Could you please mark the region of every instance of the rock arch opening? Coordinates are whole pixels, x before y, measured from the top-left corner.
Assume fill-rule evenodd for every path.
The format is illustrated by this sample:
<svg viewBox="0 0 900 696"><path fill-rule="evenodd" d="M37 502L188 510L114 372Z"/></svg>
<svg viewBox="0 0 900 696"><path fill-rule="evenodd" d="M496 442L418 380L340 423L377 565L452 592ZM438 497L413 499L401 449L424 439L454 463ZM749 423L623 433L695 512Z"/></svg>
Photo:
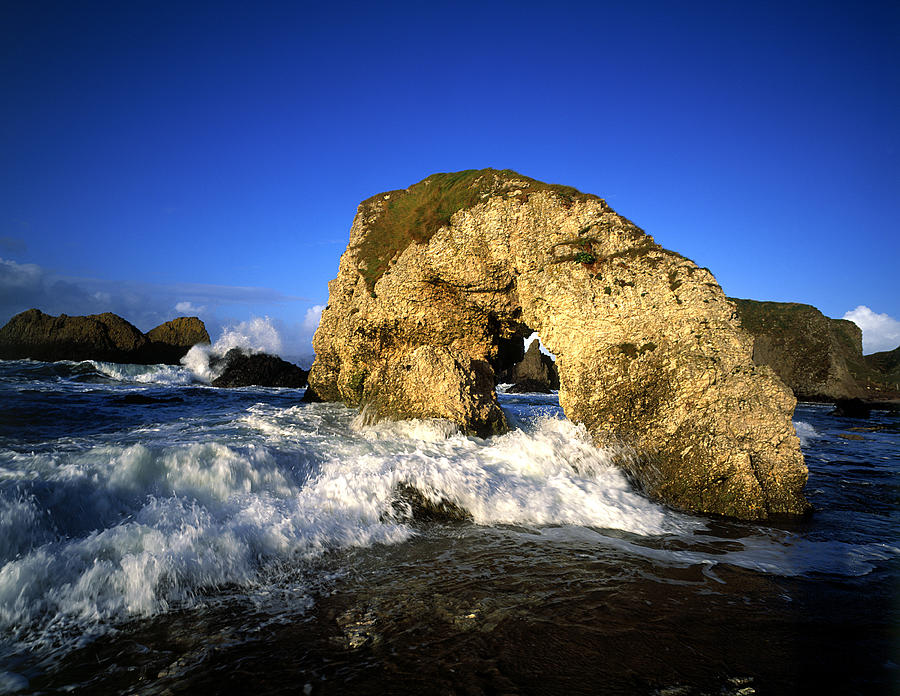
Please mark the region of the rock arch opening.
<svg viewBox="0 0 900 696"><path fill-rule="evenodd" d="M526 328L522 333L527 335L499 341L497 356L491 363L494 373L494 382L497 387L503 386L504 390L511 393L525 393L530 392L547 393L559 390L559 378L555 363L555 358L543 345L537 332Z"/></svg>
<svg viewBox="0 0 900 696"><path fill-rule="evenodd" d="M631 469L648 494L678 508L745 518L763 518L774 513L801 513L808 507L801 493L807 473L792 424L793 396L770 370L753 365L751 339L741 329L733 307L709 271L662 247L632 223L613 212L602 199L564 187L545 185L509 171L486 170L430 177L406 190L377 195L361 204L314 342L316 357L309 379L311 392L322 399L368 406L386 418L447 417L469 432L484 436L505 430L506 421L494 394L497 375L522 348L522 340L536 330L549 351L556 355L560 403L568 419L585 425L598 444L626 441L638 452L640 465Z"/></svg>

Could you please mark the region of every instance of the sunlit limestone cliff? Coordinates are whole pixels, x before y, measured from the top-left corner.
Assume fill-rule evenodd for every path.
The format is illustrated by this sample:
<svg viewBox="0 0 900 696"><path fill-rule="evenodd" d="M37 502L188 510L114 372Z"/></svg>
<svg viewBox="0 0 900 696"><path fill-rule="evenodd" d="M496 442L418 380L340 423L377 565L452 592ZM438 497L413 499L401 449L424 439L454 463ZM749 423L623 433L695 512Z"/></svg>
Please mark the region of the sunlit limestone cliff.
<svg viewBox="0 0 900 696"><path fill-rule="evenodd" d="M314 343L316 358L309 379L311 396L361 406L383 418L439 417L455 421L465 430L482 436L503 431L507 425L494 393L495 373L505 346L537 330L546 348L557 356L561 405L570 420L585 424L597 444L617 449L621 464L649 495L681 509L757 520L778 513L803 513L808 506L801 492L808 474L791 421L795 398L769 367L753 364L751 339L741 328L733 306L708 270L663 247L599 198L568 187L544 184L510 171L487 170L433 175L407 189L377 195L360 204Z"/></svg>

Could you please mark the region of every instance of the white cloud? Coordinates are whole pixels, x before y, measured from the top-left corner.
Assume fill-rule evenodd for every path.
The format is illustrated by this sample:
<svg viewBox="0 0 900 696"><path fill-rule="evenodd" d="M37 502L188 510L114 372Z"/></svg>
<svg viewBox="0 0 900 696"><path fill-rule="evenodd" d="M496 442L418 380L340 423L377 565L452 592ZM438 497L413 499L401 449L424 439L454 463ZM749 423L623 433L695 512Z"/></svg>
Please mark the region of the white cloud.
<svg viewBox="0 0 900 696"><path fill-rule="evenodd" d="M185 315L198 315L204 313L206 310L206 306L198 306L189 301L182 301L175 304L175 309L176 311Z"/></svg>
<svg viewBox="0 0 900 696"><path fill-rule="evenodd" d="M241 307L246 307L248 312L261 313L273 306L289 304L303 300L271 288L213 285L190 283L159 284L136 281L114 281L90 278L61 276L39 265L0 258L0 326L15 314L34 307L49 314L83 315L113 311L145 331L172 318L174 311L185 314L202 316L205 322L226 322L219 316L240 313Z"/></svg>
<svg viewBox="0 0 900 696"><path fill-rule="evenodd" d="M303 323L303 330L311 335L316 331L320 322L322 313L325 308L325 305L315 305L307 309Z"/></svg>
<svg viewBox="0 0 900 696"><path fill-rule="evenodd" d="M34 290L40 288L44 277L42 269L37 264L20 264L13 261L0 258L0 286L4 291L25 290Z"/></svg>
<svg viewBox="0 0 900 696"><path fill-rule="evenodd" d="M879 314L863 304L844 314L843 319L849 320L857 324L863 332L863 352L867 354L884 351L892 350L900 345L900 322L885 313Z"/></svg>

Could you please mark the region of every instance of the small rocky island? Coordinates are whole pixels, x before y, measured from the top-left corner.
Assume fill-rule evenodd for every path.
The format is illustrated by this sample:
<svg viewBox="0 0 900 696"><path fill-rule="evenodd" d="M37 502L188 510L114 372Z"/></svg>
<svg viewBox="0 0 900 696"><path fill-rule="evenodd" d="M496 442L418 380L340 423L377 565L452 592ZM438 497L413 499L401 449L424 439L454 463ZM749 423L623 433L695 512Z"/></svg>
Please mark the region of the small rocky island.
<svg viewBox="0 0 900 696"><path fill-rule="evenodd" d="M180 317L156 327L145 334L123 318L111 313L82 316L51 316L34 308L14 316L0 331L0 359L31 359L51 362L62 360L96 360L110 362L138 364L177 364L193 345L211 342L202 320L196 317Z"/></svg>
<svg viewBox="0 0 900 696"><path fill-rule="evenodd" d="M498 373L509 366L509 346L537 330L546 348L557 356L560 404L571 421L583 423L597 443L615 449L619 463L648 494L676 508L760 520L774 514L801 514L809 509L802 492L808 474L792 423L795 396L769 367L753 362L753 338L743 330L734 308L709 271L658 244L633 223L615 213L601 198L568 187L542 183L508 170L487 169L433 175L407 189L378 194L360 204L314 343L316 358L309 377L311 397L369 407L384 418L442 417L456 422L467 432L482 435L503 432L507 425L494 393Z"/></svg>

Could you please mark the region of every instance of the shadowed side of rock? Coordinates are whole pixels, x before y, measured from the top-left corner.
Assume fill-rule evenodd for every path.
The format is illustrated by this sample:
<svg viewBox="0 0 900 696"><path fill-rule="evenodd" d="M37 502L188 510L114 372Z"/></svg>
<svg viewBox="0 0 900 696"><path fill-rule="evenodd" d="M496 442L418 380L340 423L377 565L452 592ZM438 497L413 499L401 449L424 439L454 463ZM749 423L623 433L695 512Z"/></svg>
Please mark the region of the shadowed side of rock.
<svg viewBox="0 0 900 696"><path fill-rule="evenodd" d="M734 299L742 325L754 338L753 359L758 365L769 365L801 401L831 401L862 396L862 391L852 373L849 364L862 361L862 333L858 326L851 321L827 318L815 307L803 304Z"/></svg>
<svg viewBox="0 0 900 696"><path fill-rule="evenodd" d="M210 344L210 338L203 322L197 317L179 317L164 323L147 332L148 345L144 349L147 363L178 364L182 357L195 345Z"/></svg>
<svg viewBox="0 0 900 696"><path fill-rule="evenodd" d="M176 364L195 343L210 342L202 322L196 318L182 318L168 322L145 335L124 319L112 313L83 316L50 316L34 308L14 316L0 331L0 359L31 359L51 362L62 360L94 360L111 362L147 364L161 363Z"/></svg>
<svg viewBox="0 0 900 696"><path fill-rule="evenodd" d="M884 351L863 356L861 361L851 363L850 368L856 379L865 398L877 401L881 400L895 402L900 401L900 347L890 351Z"/></svg>
<svg viewBox="0 0 900 696"><path fill-rule="evenodd" d="M361 203L314 341L316 356L310 375L311 390L321 399L363 406L385 418L450 418L468 432L488 434L505 428L505 419L496 401L494 365L502 364L503 347L537 330L546 348L557 356L560 403L569 420L584 423L598 444L627 445L637 456L621 462L648 494L678 508L750 519L808 510L802 491L807 473L791 419L796 400L771 369L752 361L752 338L740 328L735 309L708 270L661 246L599 198L570 188L544 184L504 169L434 175L405 190L380 194Z"/></svg>

